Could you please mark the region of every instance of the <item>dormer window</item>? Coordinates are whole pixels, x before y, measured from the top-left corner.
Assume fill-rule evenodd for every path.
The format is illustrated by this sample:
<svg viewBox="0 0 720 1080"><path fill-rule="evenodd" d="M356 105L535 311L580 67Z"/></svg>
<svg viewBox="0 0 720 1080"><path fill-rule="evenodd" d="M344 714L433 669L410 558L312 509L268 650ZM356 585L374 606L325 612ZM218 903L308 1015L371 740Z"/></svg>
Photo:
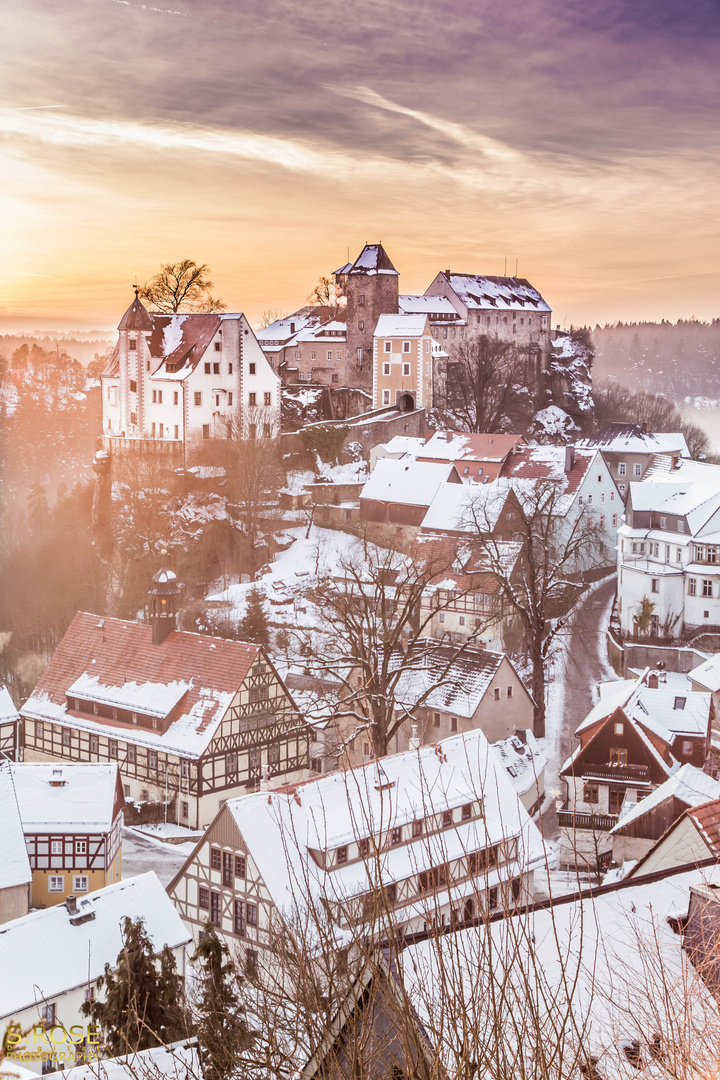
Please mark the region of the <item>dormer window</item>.
<svg viewBox="0 0 720 1080"><path fill-rule="evenodd" d="M347 845L343 845L336 849L336 863L339 865L346 863L348 858L348 850Z"/></svg>
<svg viewBox="0 0 720 1080"><path fill-rule="evenodd" d="M391 828L390 835L390 842L392 846L396 846L402 843L403 835L402 826Z"/></svg>

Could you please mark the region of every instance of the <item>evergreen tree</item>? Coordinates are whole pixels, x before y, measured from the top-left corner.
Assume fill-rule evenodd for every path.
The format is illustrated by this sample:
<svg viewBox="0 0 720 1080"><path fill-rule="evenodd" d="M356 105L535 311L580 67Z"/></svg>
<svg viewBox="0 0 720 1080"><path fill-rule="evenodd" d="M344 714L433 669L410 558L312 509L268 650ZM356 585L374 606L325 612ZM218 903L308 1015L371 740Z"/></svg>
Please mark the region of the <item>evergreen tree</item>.
<svg viewBox="0 0 720 1080"><path fill-rule="evenodd" d="M269 630L268 621L262 596L257 588L253 588L248 595L247 611L238 628L240 639L257 644L267 650L269 646Z"/></svg>
<svg viewBox="0 0 720 1080"><path fill-rule="evenodd" d="M166 947L156 957L141 917L133 921L126 916L123 929L124 944L114 968L106 963L104 975L97 980L97 988L105 990L104 1000L91 1000L82 1005L82 1013L99 1026L104 1045L111 1057L174 1042L187 1034L182 983L172 952Z"/></svg>
<svg viewBox="0 0 720 1080"><path fill-rule="evenodd" d="M200 935L196 952L192 958L193 963L198 965L199 996L196 1005L196 1030L203 1053L203 1069L206 1080L226 1080L239 1072L243 1051L253 1042L253 1035L248 1027L244 1009L240 1004L238 977L227 947L219 938L213 926L207 922Z"/></svg>

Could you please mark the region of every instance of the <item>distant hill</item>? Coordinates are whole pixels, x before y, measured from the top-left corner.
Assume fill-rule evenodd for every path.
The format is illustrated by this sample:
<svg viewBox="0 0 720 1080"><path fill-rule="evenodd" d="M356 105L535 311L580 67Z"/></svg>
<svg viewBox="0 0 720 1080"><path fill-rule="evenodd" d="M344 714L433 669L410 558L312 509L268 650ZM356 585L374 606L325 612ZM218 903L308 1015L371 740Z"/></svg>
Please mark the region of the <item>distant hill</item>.
<svg viewBox="0 0 720 1080"><path fill-rule="evenodd" d="M701 399L720 400L720 318L709 322L683 320L673 323L666 321L658 323L621 323L596 327L592 333L596 353L593 374L595 379L611 378L633 389L659 393L681 404L685 402L703 407Z"/></svg>
<svg viewBox="0 0 720 1080"><path fill-rule="evenodd" d="M79 332L47 332L7 334L0 334L0 356L9 360L18 348L24 345L36 344L48 353L66 354L86 367L90 364L96 354L102 354L117 341L117 333L89 332Z"/></svg>

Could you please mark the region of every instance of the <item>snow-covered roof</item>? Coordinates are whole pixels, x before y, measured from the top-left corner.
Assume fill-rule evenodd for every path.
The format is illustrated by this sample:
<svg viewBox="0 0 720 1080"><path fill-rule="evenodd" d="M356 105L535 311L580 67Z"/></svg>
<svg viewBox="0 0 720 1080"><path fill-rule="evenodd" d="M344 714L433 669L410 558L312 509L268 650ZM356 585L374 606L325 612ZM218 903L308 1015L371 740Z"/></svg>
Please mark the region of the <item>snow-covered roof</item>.
<svg viewBox="0 0 720 1080"><path fill-rule="evenodd" d="M448 478L452 470L450 464L436 464L402 459L380 458L360 494L361 500L370 500L407 505L429 506L436 491Z"/></svg>
<svg viewBox="0 0 720 1080"><path fill-rule="evenodd" d="M0 684L0 724L19 719L19 713L6 686Z"/></svg>
<svg viewBox="0 0 720 1080"><path fill-rule="evenodd" d="M458 296L468 309L508 310L513 309L548 313L551 309L538 291L525 279L510 277L487 276L450 272L443 275Z"/></svg>
<svg viewBox="0 0 720 1080"><path fill-rule="evenodd" d="M100 1058L87 1064L73 1066L65 1070L44 1074L46 1080L203 1080L203 1071L196 1038L151 1048L117 1058Z"/></svg>
<svg viewBox="0 0 720 1080"><path fill-rule="evenodd" d="M676 735L703 735L707 732L711 699L709 692L689 691L679 693L673 688L666 689L661 682L658 688L646 686L646 674L634 680L614 680L601 687L600 699L576 730L579 735L612 715L617 708L622 708L628 717L671 743Z"/></svg>
<svg viewBox="0 0 720 1080"><path fill-rule="evenodd" d="M450 712L466 718L472 718L490 685L505 657L505 653L479 649L465 649L459 656L454 646L442 645L417 649L402 661L402 672L396 685L395 696L398 706L411 712L419 701L422 707Z"/></svg>
<svg viewBox="0 0 720 1080"><path fill-rule="evenodd" d="M13 972L13 978L0 978L0 1018L5 1019L45 1000L51 1001L68 990L93 983L103 974L106 962L113 966L123 946L122 929L125 917L141 919L156 952L167 946L174 949L188 943L192 939L154 871L96 890L89 898L95 917L72 924L65 903L39 910L0 926L0 971Z"/></svg>
<svg viewBox="0 0 720 1080"><path fill-rule="evenodd" d="M450 1075L455 1075L457 1063L467 1061L469 1035L482 1047L498 1043L519 1071L532 1068L533 1048L548 1042L548 1031L553 1031L552 1050L570 1061L594 1059L597 1075L614 1080L628 1080L639 1073L659 1077L666 1069L654 1067L651 1045L656 1033L671 1054L676 1048L676 1016L698 1034L689 1050L696 1070L712 1072L715 1065L714 1047L703 1057L703 1033L718 1029L719 1006L683 951L683 940L668 921L688 913L690 885L718 878L715 869L674 874L652 884L617 887L600 895L568 901L558 898L552 905L441 936L434 936L399 951L397 964L409 1001L423 1026L424 1033ZM623 1052L636 1040L640 1066ZM525 1045L515 1045L519 1033ZM501 1004L488 1008L490 999Z"/></svg>
<svg viewBox="0 0 720 1080"><path fill-rule="evenodd" d="M424 314L381 314L378 319L374 333L374 338L386 338L399 337L404 338L421 337L426 331L428 317Z"/></svg>
<svg viewBox="0 0 720 1080"><path fill-rule="evenodd" d="M504 740L500 740L492 744L494 750L498 755L517 793L522 796L535 785L545 769L547 759L530 729L526 729Z"/></svg>
<svg viewBox="0 0 720 1080"><path fill-rule="evenodd" d="M468 485L446 482L438 485L432 498L421 527L424 532L477 533L478 526L483 531L494 528L503 509L511 489L516 486L500 479L488 485Z"/></svg>
<svg viewBox="0 0 720 1080"><path fill-rule="evenodd" d="M283 912L295 912L307 893L341 902L370 891L378 883L400 881L427 868L515 836L520 842L519 862L524 866L544 858L541 836L523 808L501 764L480 729L428 746L389 756L352 769L339 770L313 780L276 791L229 800L227 804L276 906ZM482 799L483 815L461 823L458 813L454 826L437 831L423 830L423 835L412 840L407 832L398 846L384 844L372 860L357 859L325 871L311 852L328 852L363 837L379 837L388 831L470 803Z"/></svg>
<svg viewBox="0 0 720 1080"><path fill-rule="evenodd" d="M433 316L444 316L443 321L449 322L464 322L454 306L449 299L443 296L429 295L399 295L398 302L400 311L407 314L427 314L432 320Z"/></svg>
<svg viewBox="0 0 720 1080"><path fill-rule="evenodd" d="M376 244L366 244L360 254L350 268L345 267L335 273L361 273L366 275L385 274L399 276L381 243Z"/></svg>
<svg viewBox="0 0 720 1080"><path fill-rule="evenodd" d="M650 469L643 480L630 484L629 503L633 510L686 517L691 535L708 540L720 531L720 466L680 458L677 468L669 472L656 466Z"/></svg>
<svg viewBox="0 0 720 1080"><path fill-rule="evenodd" d="M566 493L575 496L589 471L595 467L597 456L602 460L599 450L583 448L573 450L571 468L566 470L568 447L545 445L543 446L521 446L507 458L501 470L501 476L509 478L518 478L535 481L554 480L564 484Z"/></svg>
<svg viewBox="0 0 720 1080"><path fill-rule="evenodd" d="M422 449L425 444L425 440L421 437L416 437L401 435L396 435L388 442L381 445L388 455L401 454L409 453L415 455Z"/></svg>
<svg viewBox="0 0 720 1080"><path fill-rule="evenodd" d="M120 809L121 800L116 801L118 789L118 764L61 762L55 763L22 762L11 765L24 833L47 830L51 826L53 832L72 831L85 824L92 831L108 831L112 826L115 811Z"/></svg>
<svg viewBox="0 0 720 1080"><path fill-rule="evenodd" d="M420 460L424 459L456 461L503 462L509 453L525 443L524 437L516 434L473 434L457 432L436 431L426 442L417 456Z"/></svg>
<svg viewBox="0 0 720 1080"><path fill-rule="evenodd" d="M150 625L78 612L22 710L23 715L116 737L128 741L196 758L205 750L251 667L260 654L259 646L194 633L174 631L160 644L153 645ZM165 709L165 733L95 715L68 706L67 696L71 686L82 686L90 700L158 715Z"/></svg>
<svg viewBox="0 0 720 1080"><path fill-rule="evenodd" d="M622 831L624 827L635 821L669 799L676 798L690 807L699 806L708 801L720 797L720 782L687 762L672 776L639 802L624 804L618 822L610 831L614 833Z"/></svg>
<svg viewBox="0 0 720 1080"><path fill-rule="evenodd" d="M32 875L24 835L22 822L14 784L12 766L10 762L0 762L0 890L28 884L32 879Z"/></svg>
<svg viewBox="0 0 720 1080"><path fill-rule="evenodd" d="M691 457L683 433L653 433L644 430L640 424L620 422L613 422L590 437L579 441L578 446L599 448L605 451L616 453L677 453L684 457Z"/></svg>
<svg viewBox="0 0 720 1080"><path fill-rule="evenodd" d="M709 692L717 692L720 688L720 654L719 652L690 671L689 676L690 680L696 682L705 687Z"/></svg>

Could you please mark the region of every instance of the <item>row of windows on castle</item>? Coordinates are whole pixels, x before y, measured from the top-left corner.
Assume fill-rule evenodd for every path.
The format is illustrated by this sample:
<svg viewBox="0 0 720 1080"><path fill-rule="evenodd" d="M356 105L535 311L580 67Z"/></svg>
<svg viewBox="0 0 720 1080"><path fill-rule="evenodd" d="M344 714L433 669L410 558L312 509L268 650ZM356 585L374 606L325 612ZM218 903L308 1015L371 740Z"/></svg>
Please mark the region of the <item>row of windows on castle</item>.
<svg viewBox="0 0 720 1080"><path fill-rule="evenodd" d="M652 541L640 541L634 540L624 545L624 553L628 554L645 556L656 559L665 563L683 563L683 547L674 547L675 557L673 561L673 545ZM718 565L718 545L693 545L693 561L710 565Z"/></svg>

